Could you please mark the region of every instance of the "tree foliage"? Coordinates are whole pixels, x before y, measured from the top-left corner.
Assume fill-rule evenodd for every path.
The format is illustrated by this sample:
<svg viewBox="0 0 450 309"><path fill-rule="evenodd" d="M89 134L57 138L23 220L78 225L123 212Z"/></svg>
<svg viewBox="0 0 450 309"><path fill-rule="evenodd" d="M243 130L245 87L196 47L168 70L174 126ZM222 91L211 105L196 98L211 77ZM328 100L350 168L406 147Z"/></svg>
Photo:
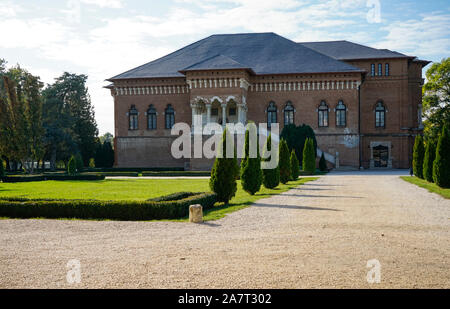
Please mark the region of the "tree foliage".
<svg viewBox="0 0 450 309"><path fill-rule="evenodd" d="M67 170L69 175L75 175L77 172L76 160L75 156L71 156L68 163L68 170Z"/></svg>
<svg viewBox="0 0 450 309"><path fill-rule="evenodd" d="M441 187L446 188L450 188L450 131L449 123L443 126L442 131L439 137L436 151L436 155L435 160L433 164L433 179L436 184Z"/></svg>
<svg viewBox="0 0 450 309"><path fill-rule="evenodd" d="M423 138L421 135L417 135L415 139L414 147L413 152L413 169L414 175L422 179L424 178L423 173L423 166L425 149L424 148Z"/></svg>
<svg viewBox="0 0 450 309"><path fill-rule="evenodd" d="M294 181L298 179L300 172L299 165L299 161L295 152L295 150L293 150L291 151L290 160L291 176L291 180L295 180Z"/></svg>
<svg viewBox="0 0 450 309"><path fill-rule="evenodd" d="M280 181L280 177L279 166L278 164L277 167L273 169L263 169L263 184L265 188L271 189L275 188L279 185ZM271 134L270 134L266 142L266 144L264 148L264 161L270 161L271 157L267 155L271 150Z"/></svg>
<svg viewBox="0 0 450 309"><path fill-rule="evenodd" d="M433 182L433 164L435 159L436 151L436 146L434 142L428 141L426 147L424 158L423 167L423 173L424 179L430 182Z"/></svg>
<svg viewBox="0 0 450 309"><path fill-rule="evenodd" d="M307 173L312 175L315 173L316 165L314 145L313 139L307 138L303 151L303 160L302 165L303 171L307 172Z"/></svg>
<svg viewBox="0 0 450 309"><path fill-rule="evenodd" d="M96 149L94 159L96 167L103 168L109 168L113 167L114 161L114 151L112 147L112 144L108 141L106 140L102 143L99 141L96 146Z"/></svg>
<svg viewBox="0 0 450 309"><path fill-rule="evenodd" d="M255 126L250 126L246 131L245 135L244 156L241 161L241 165L240 174L242 188L247 192L252 195L259 191L262 184L262 179L261 160L260 156L259 151L258 141L256 141L257 145L256 158L251 158L249 149L250 143L249 138L251 133L256 137Z"/></svg>
<svg viewBox="0 0 450 309"><path fill-rule="evenodd" d="M280 181L282 184L286 184L291 178L291 173L290 158L288 145L284 139L281 139L281 140L279 144L279 163L280 177Z"/></svg>
<svg viewBox="0 0 450 309"><path fill-rule="evenodd" d="M440 63L435 63L427 70L426 77L427 81L423 88L423 114L425 118L424 125L424 133L427 140L431 140L437 143L437 139L443 127L446 123L450 123L450 58L444 58Z"/></svg>
<svg viewBox="0 0 450 309"><path fill-rule="evenodd" d="M236 165L237 165L235 157L231 158L226 158L226 142L227 138L231 138L229 135L227 130L224 130L221 142L219 146L218 156L216 158L211 172L211 176L209 185L211 190L217 194L218 201L222 202L227 203L235 196L237 189L237 184L236 180L237 176L236 171Z"/></svg>
<svg viewBox="0 0 450 309"><path fill-rule="evenodd" d="M3 159L2 159L0 155L0 178L5 176L5 172Z"/></svg>
<svg viewBox="0 0 450 309"><path fill-rule="evenodd" d="M310 126L304 124L300 126L295 126L293 123L284 127L281 134L282 139L286 140L288 146L290 151L295 150L298 159L301 163L303 160L303 150L307 138L313 139L314 149L315 151L317 148L317 143L314 131ZM316 157L316 151L315 154Z"/></svg>

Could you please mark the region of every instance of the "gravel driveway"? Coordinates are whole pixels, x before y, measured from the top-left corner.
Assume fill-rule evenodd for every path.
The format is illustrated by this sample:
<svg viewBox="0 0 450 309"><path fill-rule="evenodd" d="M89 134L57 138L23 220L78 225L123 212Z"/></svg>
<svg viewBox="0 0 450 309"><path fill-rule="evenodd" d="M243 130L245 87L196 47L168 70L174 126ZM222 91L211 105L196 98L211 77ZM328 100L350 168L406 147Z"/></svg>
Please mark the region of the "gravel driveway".
<svg viewBox="0 0 450 309"><path fill-rule="evenodd" d="M244 210L230 214L224 219L199 225L186 223L158 222L135 222L44 220L0 220L0 288L30 287L35 288L119 288L365 288L370 287L393 288L450 288L450 201L401 180L396 173L354 172L328 175L278 196L265 199ZM67 265L69 259L78 259L81 263L81 283L70 285L66 281ZM367 260L376 259L381 263L381 283L369 285L366 280Z"/></svg>

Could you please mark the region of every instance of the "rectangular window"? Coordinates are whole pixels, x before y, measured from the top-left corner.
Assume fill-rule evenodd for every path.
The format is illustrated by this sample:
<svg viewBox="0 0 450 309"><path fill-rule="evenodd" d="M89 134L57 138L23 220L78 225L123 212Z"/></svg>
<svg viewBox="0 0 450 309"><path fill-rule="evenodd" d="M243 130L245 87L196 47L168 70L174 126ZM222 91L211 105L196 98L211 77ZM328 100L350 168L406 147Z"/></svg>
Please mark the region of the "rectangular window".
<svg viewBox="0 0 450 309"><path fill-rule="evenodd" d="M389 76L390 74L389 70L390 68L388 63L386 63L385 66L385 76Z"/></svg>
<svg viewBox="0 0 450 309"><path fill-rule="evenodd" d="M293 124L294 122L294 111L285 111L285 117L284 124L286 125Z"/></svg>
<svg viewBox="0 0 450 309"><path fill-rule="evenodd" d="M382 64L378 64L378 76L382 76Z"/></svg>
<svg viewBox="0 0 450 309"><path fill-rule="evenodd" d="M129 120L130 127L129 125L130 130L137 130L138 128L138 116L136 115L130 115Z"/></svg>
<svg viewBox="0 0 450 309"><path fill-rule="evenodd" d="M371 76L375 76L375 64L371 64Z"/></svg>
<svg viewBox="0 0 450 309"><path fill-rule="evenodd" d="M385 127L385 112L383 111L377 111L376 114L376 127L383 128Z"/></svg>
<svg viewBox="0 0 450 309"><path fill-rule="evenodd" d="M328 111L324 110L319 110L319 127L328 127Z"/></svg>
<svg viewBox="0 0 450 309"><path fill-rule="evenodd" d="M336 113L336 125L342 127L346 125L346 111L344 110L337 110Z"/></svg>
<svg viewBox="0 0 450 309"><path fill-rule="evenodd" d="M151 130L156 130L156 114L149 114L148 117L148 129Z"/></svg>

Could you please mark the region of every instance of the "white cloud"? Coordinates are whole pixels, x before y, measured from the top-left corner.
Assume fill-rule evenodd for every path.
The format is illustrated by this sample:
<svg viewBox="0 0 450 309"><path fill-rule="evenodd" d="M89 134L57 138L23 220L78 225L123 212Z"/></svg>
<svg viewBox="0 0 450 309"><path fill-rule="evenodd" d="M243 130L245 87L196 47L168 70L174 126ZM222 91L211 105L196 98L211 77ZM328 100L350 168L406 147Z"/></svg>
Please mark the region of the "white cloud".
<svg viewBox="0 0 450 309"><path fill-rule="evenodd" d="M80 2L84 4L93 5L97 6L101 8L122 8L123 6L123 1L121 0L79 0Z"/></svg>
<svg viewBox="0 0 450 309"><path fill-rule="evenodd" d="M394 22L383 28L388 34L375 45L380 48L386 48L412 54L419 56L432 56L440 54L450 54L450 14L435 13L433 14L423 15L421 19L414 19Z"/></svg>
<svg viewBox="0 0 450 309"><path fill-rule="evenodd" d="M0 17L4 18L11 17L15 17L18 13L22 11L22 8L16 4L9 1L3 1L0 5Z"/></svg>

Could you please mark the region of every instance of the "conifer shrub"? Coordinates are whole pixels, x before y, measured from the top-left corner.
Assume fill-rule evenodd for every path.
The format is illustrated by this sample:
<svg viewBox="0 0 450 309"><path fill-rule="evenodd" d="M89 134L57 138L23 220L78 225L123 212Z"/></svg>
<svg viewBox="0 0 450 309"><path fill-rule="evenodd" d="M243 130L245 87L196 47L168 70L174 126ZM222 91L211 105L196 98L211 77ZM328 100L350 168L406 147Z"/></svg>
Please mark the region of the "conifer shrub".
<svg viewBox="0 0 450 309"><path fill-rule="evenodd" d="M422 179L424 178L423 173L424 152L425 152L424 148L423 139L421 135L417 135L415 139L415 141L413 151L413 169L414 175Z"/></svg>
<svg viewBox="0 0 450 309"><path fill-rule="evenodd" d="M434 142L430 141L428 141L425 152L423 166L423 173L424 179L430 182L433 182L433 164L435 159L436 151L436 147Z"/></svg>
<svg viewBox="0 0 450 309"><path fill-rule="evenodd" d="M280 181L282 184L286 184L291 178L291 169L290 162L289 149L287 144L285 140L283 139L282 138L279 144L279 163L280 177Z"/></svg>
<svg viewBox="0 0 450 309"><path fill-rule="evenodd" d="M253 195L260 190L262 182L261 157L260 159L258 142L256 142L257 149L256 154L256 158L251 158L250 153L249 146L250 142L249 140L250 134L256 134L254 126L250 126L246 131L245 138L244 152L244 156L241 161L241 166L240 175L242 188L251 195Z"/></svg>
<svg viewBox="0 0 450 309"><path fill-rule="evenodd" d="M280 177L279 166L278 164L277 167L273 169L263 169L263 184L265 188L271 189L275 188L279 185L280 181ZM267 159L267 153L271 151L271 134L270 134L266 142L266 144L264 148L265 157L264 161L270 161L270 155Z"/></svg>
<svg viewBox="0 0 450 309"><path fill-rule="evenodd" d="M295 181L296 180L298 179L300 173L299 166L299 161L295 152L295 150L292 150L290 158L291 176L291 180Z"/></svg>
<svg viewBox="0 0 450 309"><path fill-rule="evenodd" d="M439 137L436 152L436 156L433 165L433 179L435 183L439 186L443 188L450 188L450 143L449 126L448 124L443 127L442 132Z"/></svg>
<svg viewBox="0 0 450 309"><path fill-rule="evenodd" d="M315 173L316 164L315 157L315 153L313 141L313 140L309 138L305 141L305 145L303 151L303 160L302 165L303 171L311 175Z"/></svg>
<svg viewBox="0 0 450 309"><path fill-rule="evenodd" d="M328 169L324 154L324 153L323 151L319 162L319 167L320 171L324 172L325 171Z"/></svg>
<svg viewBox="0 0 450 309"><path fill-rule="evenodd" d="M77 171L76 163L76 159L75 156L72 156L69 161L68 164L68 169L67 171L69 175L76 175Z"/></svg>

